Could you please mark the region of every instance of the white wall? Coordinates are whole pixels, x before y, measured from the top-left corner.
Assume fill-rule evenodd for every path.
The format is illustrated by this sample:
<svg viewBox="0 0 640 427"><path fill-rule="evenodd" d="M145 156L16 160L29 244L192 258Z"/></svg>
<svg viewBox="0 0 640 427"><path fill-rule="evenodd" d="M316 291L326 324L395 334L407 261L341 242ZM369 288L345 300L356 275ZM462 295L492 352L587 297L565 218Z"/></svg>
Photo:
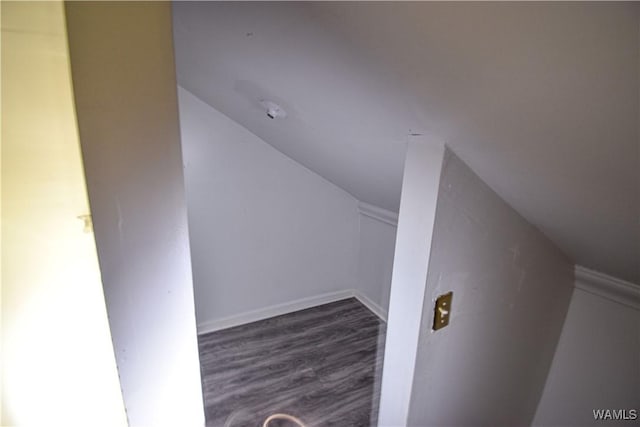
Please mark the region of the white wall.
<svg viewBox="0 0 640 427"><path fill-rule="evenodd" d="M367 302L369 307L374 309L381 318L386 319L388 313L397 226L397 214L383 209L362 203L359 203L359 210L358 278L357 288L358 297L362 300Z"/></svg>
<svg viewBox="0 0 640 427"><path fill-rule="evenodd" d="M80 135L108 313L122 390L130 426L195 426L205 424L201 389L179 126L171 25L171 4L158 2L67 2L66 6L72 73Z"/></svg>
<svg viewBox="0 0 640 427"><path fill-rule="evenodd" d="M623 281L608 278L594 287L583 287L584 282L593 282L592 277L600 278L604 275L584 274L584 268L576 273L577 281L561 336L533 424L537 426L567 426L612 425L630 425L631 421L595 421L592 410L596 409L627 410L634 409L640 418L640 291L637 285L627 284L627 298L611 298L610 289Z"/></svg>
<svg viewBox="0 0 640 427"><path fill-rule="evenodd" d="M186 90L179 88L181 130L182 136L198 324L201 331L242 322L300 307L293 303L311 298L316 304L318 296L338 293L356 287L358 231L357 201L350 195L284 155ZM273 126L288 126L285 119L273 122Z"/></svg>
<svg viewBox="0 0 640 427"><path fill-rule="evenodd" d="M126 426L127 422L111 339L93 232L83 230L83 221L76 218L89 212L73 103L63 2L1 2L2 19L2 168L2 237L1 317L2 365L0 426Z"/></svg>
<svg viewBox="0 0 640 427"><path fill-rule="evenodd" d="M572 289L573 275L572 263L561 251L502 200L451 152L447 152L441 179L424 302L408 423L413 426L526 425L531 423L539 400L567 310ZM448 327L432 333L433 307L436 296L453 290L452 314ZM392 287L392 302L396 292Z"/></svg>

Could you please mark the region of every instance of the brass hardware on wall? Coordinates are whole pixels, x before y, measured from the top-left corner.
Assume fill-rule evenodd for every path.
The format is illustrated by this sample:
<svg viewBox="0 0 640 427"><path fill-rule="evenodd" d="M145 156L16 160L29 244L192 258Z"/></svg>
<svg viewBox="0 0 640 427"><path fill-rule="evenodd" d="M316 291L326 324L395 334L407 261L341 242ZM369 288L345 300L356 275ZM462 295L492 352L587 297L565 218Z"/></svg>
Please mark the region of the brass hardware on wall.
<svg viewBox="0 0 640 427"><path fill-rule="evenodd" d="M441 295L436 299L436 302L434 312L433 330L435 331L440 329L448 325L450 317L452 302L452 297L453 293L449 291L449 293Z"/></svg>
<svg viewBox="0 0 640 427"><path fill-rule="evenodd" d="M83 221L83 232L86 233L90 233L93 231L92 218L90 214L84 214L86 215L81 215L77 216L77 218Z"/></svg>

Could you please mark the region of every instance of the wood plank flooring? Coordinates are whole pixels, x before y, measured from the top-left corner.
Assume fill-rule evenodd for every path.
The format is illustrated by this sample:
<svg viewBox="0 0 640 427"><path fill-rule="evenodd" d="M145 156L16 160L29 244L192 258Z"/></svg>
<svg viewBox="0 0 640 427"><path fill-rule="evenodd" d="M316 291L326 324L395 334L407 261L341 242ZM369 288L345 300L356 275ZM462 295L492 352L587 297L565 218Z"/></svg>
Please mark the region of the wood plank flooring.
<svg viewBox="0 0 640 427"><path fill-rule="evenodd" d="M298 417L307 427L332 426L348 427L376 425L383 353L385 325L355 298L343 300L288 314L199 336L199 349L207 426L223 427L261 427L264 420L273 413L285 413ZM273 421L269 426L294 426Z"/></svg>

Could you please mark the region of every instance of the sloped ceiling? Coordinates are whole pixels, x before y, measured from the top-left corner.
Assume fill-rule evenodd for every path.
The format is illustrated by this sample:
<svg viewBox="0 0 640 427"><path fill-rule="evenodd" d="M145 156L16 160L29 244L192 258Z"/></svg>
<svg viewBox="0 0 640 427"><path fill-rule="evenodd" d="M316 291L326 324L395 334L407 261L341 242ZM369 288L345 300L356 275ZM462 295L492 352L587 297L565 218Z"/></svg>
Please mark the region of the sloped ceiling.
<svg viewBox="0 0 640 427"><path fill-rule="evenodd" d="M279 3L175 2L174 7L175 48L179 84L295 160L367 203L398 211L405 146L409 134L422 134L445 142L504 199L573 258L577 263L636 283L640 282L640 195L639 110L640 88L640 6L632 3ZM287 119L269 120L260 104L261 99L273 100L288 111Z"/></svg>

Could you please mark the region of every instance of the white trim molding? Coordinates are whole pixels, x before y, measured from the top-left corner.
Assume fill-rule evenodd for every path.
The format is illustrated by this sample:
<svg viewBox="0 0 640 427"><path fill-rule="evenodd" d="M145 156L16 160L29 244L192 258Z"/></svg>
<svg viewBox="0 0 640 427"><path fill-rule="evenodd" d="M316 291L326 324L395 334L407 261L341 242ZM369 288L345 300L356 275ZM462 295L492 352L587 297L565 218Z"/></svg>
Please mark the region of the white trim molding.
<svg viewBox="0 0 640 427"><path fill-rule="evenodd" d="M349 289L323 294L267 307L219 319L215 319L199 323L197 326L197 332L199 335L246 324L261 320L310 308L320 305L355 297L366 307L382 320L386 322L386 311L358 291L353 289Z"/></svg>
<svg viewBox="0 0 640 427"><path fill-rule="evenodd" d="M363 215L377 220L395 227L397 227L398 217L398 213L394 212L369 204L362 202L358 202L358 209L359 213Z"/></svg>
<svg viewBox="0 0 640 427"><path fill-rule="evenodd" d="M198 323L197 328L198 334L208 333L265 319L285 314L344 299L349 298L354 296L352 290L341 290L296 300L280 304L270 306L218 319Z"/></svg>
<svg viewBox="0 0 640 427"><path fill-rule="evenodd" d="M628 306L640 311L640 285L626 281L577 265L574 267L575 281L575 287L582 290L602 297L609 300Z"/></svg>
<svg viewBox="0 0 640 427"><path fill-rule="evenodd" d="M358 290L353 290L353 296L373 313L381 320L386 323L387 319L387 311L380 306L368 297L363 293Z"/></svg>

